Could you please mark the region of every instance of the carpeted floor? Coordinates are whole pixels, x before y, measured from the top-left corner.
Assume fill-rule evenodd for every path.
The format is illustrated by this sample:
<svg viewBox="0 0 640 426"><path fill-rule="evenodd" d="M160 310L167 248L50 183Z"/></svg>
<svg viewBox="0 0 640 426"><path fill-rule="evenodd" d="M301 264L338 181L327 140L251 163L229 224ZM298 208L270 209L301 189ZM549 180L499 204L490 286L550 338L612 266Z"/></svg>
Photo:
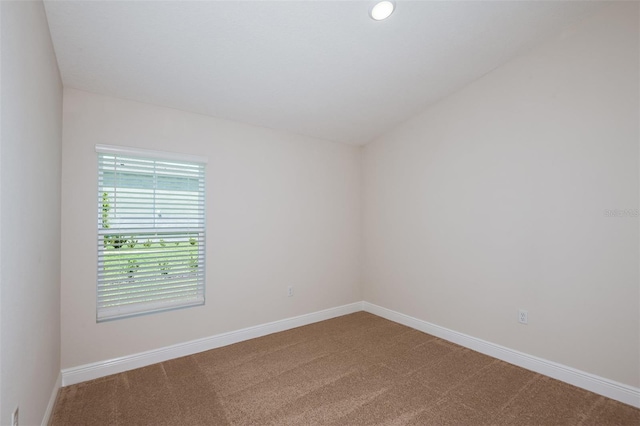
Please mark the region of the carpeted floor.
<svg viewBox="0 0 640 426"><path fill-rule="evenodd" d="M52 425L254 425L454 425L640 425L640 410L489 357L370 314L360 312L353 314L88 382L66 387L60 390L51 421Z"/></svg>

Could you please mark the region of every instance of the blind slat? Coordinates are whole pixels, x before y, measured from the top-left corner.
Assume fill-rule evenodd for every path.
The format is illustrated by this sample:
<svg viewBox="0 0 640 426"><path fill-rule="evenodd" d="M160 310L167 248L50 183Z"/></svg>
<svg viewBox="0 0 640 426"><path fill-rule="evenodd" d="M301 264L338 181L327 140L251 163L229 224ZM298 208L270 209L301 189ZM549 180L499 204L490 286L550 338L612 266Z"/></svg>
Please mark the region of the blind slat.
<svg viewBox="0 0 640 426"><path fill-rule="evenodd" d="M172 296L175 298L181 297L187 294L197 295L201 289L196 286L166 286L164 287L156 287L148 290L140 289L136 292L120 293L113 293L99 296L104 306L126 302L139 301L150 301L155 299L161 295L165 298Z"/></svg>

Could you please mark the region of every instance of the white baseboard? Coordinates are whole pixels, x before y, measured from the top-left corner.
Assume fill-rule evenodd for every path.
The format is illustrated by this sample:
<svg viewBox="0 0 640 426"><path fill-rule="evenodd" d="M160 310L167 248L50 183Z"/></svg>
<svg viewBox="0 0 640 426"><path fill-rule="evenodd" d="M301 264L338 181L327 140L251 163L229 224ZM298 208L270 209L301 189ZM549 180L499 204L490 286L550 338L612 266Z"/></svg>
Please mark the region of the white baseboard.
<svg viewBox="0 0 640 426"><path fill-rule="evenodd" d="M362 311L362 302L356 302L350 304L272 322L174 345L118 358L70 368L62 370L62 385L66 386L142 367L180 357L186 356L251 339L344 315L356 312Z"/></svg>
<svg viewBox="0 0 640 426"><path fill-rule="evenodd" d="M640 388L633 387L547 360L524 353L455 331L367 302L356 302L351 304L238 330L110 360L83 365L62 370L53 393L43 421L44 426L49 420L59 385L66 386L122 372L232 344L363 310L390 320L438 337L501 360L579 387L621 402L640 408Z"/></svg>
<svg viewBox="0 0 640 426"><path fill-rule="evenodd" d="M44 415L41 425L44 426L48 426L54 407L56 400L59 388L61 387L62 381L62 375L60 372L55 383Z"/></svg>
<svg viewBox="0 0 640 426"><path fill-rule="evenodd" d="M640 408L640 388L630 386L604 378L557 363L533 356L442 327L395 311L366 302L362 302L363 310L376 315L432 335L501 360L556 379L612 399Z"/></svg>

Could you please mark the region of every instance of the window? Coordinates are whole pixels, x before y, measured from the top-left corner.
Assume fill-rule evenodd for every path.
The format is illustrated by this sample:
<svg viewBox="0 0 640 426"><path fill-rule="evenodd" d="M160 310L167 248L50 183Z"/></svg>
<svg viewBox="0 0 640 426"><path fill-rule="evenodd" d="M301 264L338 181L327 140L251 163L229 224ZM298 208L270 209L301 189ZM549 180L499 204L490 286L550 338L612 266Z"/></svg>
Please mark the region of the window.
<svg viewBox="0 0 640 426"><path fill-rule="evenodd" d="M98 161L97 223L98 239L97 320L101 321L176 308L204 304L205 246L204 158L102 145L97 145Z"/></svg>

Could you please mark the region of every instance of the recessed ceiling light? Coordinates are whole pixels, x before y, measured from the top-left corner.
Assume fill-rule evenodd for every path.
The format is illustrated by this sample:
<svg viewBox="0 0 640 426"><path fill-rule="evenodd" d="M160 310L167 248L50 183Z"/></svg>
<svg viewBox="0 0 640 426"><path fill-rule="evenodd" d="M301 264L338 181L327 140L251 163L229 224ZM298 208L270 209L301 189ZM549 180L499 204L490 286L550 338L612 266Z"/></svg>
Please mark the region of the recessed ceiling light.
<svg viewBox="0 0 640 426"><path fill-rule="evenodd" d="M371 18L378 21L383 20L389 17L393 13L395 6L394 1L388 0L383 0L385 1L380 1L373 5L370 10L370 14Z"/></svg>

